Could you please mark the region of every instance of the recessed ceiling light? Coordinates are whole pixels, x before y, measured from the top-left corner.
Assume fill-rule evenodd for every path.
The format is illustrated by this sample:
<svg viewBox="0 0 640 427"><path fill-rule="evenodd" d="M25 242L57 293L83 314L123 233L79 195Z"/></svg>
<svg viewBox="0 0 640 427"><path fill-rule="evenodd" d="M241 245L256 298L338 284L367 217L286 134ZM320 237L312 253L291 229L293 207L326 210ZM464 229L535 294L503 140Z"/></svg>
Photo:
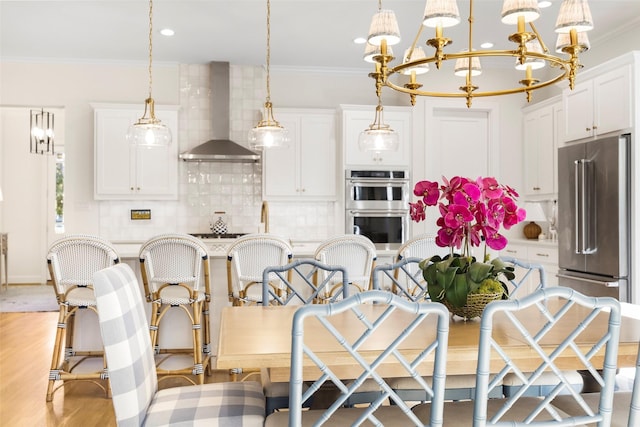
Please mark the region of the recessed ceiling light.
<svg viewBox="0 0 640 427"><path fill-rule="evenodd" d="M551 6L552 4L552 2L548 0L539 0L538 3L538 7L541 8L546 8Z"/></svg>
<svg viewBox="0 0 640 427"><path fill-rule="evenodd" d="M356 44L365 44L367 40L366 38L362 37L357 37L353 39L353 42Z"/></svg>
<svg viewBox="0 0 640 427"><path fill-rule="evenodd" d="M486 49L492 48L494 45L493 43L489 42L485 42L481 44L480 47Z"/></svg>
<svg viewBox="0 0 640 427"><path fill-rule="evenodd" d="M169 28L165 28L160 30L160 34L164 36L172 36L175 34L174 30L173 30Z"/></svg>

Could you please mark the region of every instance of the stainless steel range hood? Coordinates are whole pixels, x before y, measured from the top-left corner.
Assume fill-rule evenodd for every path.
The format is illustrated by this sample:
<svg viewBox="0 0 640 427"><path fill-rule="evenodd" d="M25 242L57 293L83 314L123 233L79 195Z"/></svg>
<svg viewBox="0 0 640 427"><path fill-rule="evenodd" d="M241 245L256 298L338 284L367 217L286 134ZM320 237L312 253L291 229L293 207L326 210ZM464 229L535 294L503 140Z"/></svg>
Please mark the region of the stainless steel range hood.
<svg viewBox="0 0 640 427"><path fill-rule="evenodd" d="M213 139L205 142L188 151L181 153L178 157L185 161L214 162L255 163L261 159L259 154L229 139L229 98L229 62L211 62L210 67L211 97L211 111L213 135Z"/></svg>

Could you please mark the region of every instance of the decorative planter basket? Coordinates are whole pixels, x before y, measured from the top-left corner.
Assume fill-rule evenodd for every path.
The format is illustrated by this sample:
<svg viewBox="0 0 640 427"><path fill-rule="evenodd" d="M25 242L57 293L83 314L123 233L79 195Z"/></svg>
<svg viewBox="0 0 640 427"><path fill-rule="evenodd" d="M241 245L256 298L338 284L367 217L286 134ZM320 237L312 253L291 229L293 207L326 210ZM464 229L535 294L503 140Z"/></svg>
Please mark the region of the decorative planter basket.
<svg viewBox="0 0 640 427"><path fill-rule="evenodd" d="M496 293L488 294L484 293L482 294L469 294L467 297L467 303L461 307L455 307L445 300L443 303L453 315L456 315L465 319L466 320L481 316L486 305L492 301L501 299L503 293Z"/></svg>

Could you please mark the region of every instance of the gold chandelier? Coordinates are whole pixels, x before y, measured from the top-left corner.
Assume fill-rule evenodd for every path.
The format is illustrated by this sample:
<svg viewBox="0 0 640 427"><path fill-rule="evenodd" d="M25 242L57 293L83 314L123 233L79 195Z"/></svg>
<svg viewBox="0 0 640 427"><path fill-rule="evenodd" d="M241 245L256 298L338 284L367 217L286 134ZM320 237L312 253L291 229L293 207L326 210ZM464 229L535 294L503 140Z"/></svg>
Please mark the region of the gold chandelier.
<svg viewBox="0 0 640 427"><path fill-rule="evenodd" d="M593 28L593 22L587 0L563 0L556 22L555 31L558 35L555 52L567 55L561 56L551 54L532 21L541 16L537 0L504 0L501 17L503 23L517 26L516 31L507 38L516 45L513 50L473 50L474 0L469 0L468 35L468 45L464 51L450 53L444 50L453 41L444 36L444 28L456 25L461 21L456 0L426 0L423 21L411 45L406 51L401 64L391 65L394 58L390 52L390 46L400 41L398 26L392 11L382 9L379 1L379 9L372 19L368 40L369 44L379 47L379 54L374 56L375 71L368 76L374 78L378 97L383 86L408 94L413 106L417 96L459 98L466 98L467 107L471 106L473 98L525 93L528 103L531 99L531 92L567 79L572 90L577 70L582 67L577 55L590 47L585 32ZM487 57L514 57L517 69L524 71L524 76L517 84L503 89L481 91L473 82L473 77L482 73L480 59ZM444 62L455 60L455 74L465 78L464 83L457 92L445 92L425 90L415 76L426 71L432 63L439 70ZM435 37L426 40L426 45L434 49L432 56L426 56L418 44L424 27L435 27ZM533 76L533 70L547 63L556 70L550 78L542 81ZM408 82L396 84L390 79L395 75L408 75ZM529 24L529 32L525 24Z"/></svg>

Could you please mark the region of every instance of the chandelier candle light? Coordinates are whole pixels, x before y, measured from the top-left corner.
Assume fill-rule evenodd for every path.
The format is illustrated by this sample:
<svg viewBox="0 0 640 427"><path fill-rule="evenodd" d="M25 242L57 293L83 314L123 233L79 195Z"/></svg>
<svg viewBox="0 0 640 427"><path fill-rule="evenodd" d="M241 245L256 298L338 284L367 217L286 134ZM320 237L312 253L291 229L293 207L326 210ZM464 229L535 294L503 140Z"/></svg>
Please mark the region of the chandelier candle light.
<svg viewBox="0 0 640 427"><path fill-rule="evenodd" d="M394 66L390 63L394 58L387 47L400 41L399 30L388 23L393 12L380 10L374 17L374 21L384 22L386 26L372 27L367 42L380 48L380 54L375 57L375 72L368 74L374 78L378 95L383 86L408 94L413 106L417 96L465 98L467 106L471 107L473 98L525 93L529 103L532 91L552 85L565 79L569 81L569 87L573 90L577 70L582 67L578 59L578 54L589 49L589 44L585 32L593 29L593 22L587 0L562 0L554 31L559 34L555 50L568 56L564 57L551 54L533 23L540 15L538 0L504 0L500 19L504 24L516 25L516 31L507 38L516 45L513 50L473 50L474 0L469 0L468 46L464 51L449 53L444 48L453 42L444 36L444 29L459 24L460 18L456 0L426 0L423 21L402 63ZM486 90L482 90L473 83L473 77L481 74L480 57L511 57L516 59L517 68L525 73L524 78L518 81L519 86ZM406 72L433 63L439 71L444 62L456 60L455 74L465 77L465 85L458 87L459 91L434 91L422 89L423 85L416 80L416 74ZM417 45L424 27L435 27L435 37L426 40L425 44L435 49L432 56L412 55L414 51L422 47ZM547 80L541 81L533 76L533 70L547 63L558 70ZM408 73L410 82L403 84L392 83L391 76ZM381 12L385 12L386 19L378 18ZM531 31L525 28L528 23Z"/></svg>
<svg viewBox="0 0 640 427"><path fill-rule="evenodd" d="M258 150L265 148L282 148L287 146L289 140L288 131L275 120L273 113L273 108L270 95L270 4L270 0L267 0L267 27L266 60L266 100L264 106L264 110L263 117L255 127L250 130L248 136L250 148Z"/></svg>
<svg viewBox="0 0 640 427"><path fill-rule="evenodd" d="M30 153L39 154L54 154L54 114L49 112L45 112L43 108L39 110L30 110Z"/></svg>
<svg viewBox="0 0 640 427"><path fill-rule="evenodd" d="M145 108L143 116L135 123L130 126L127 133L127 139L131 144L150 147L157 146L166 146L170 145L172 138L171 131L168 126L162 123L155 115L155 104L152 95L152 49L153 23L152 19L153 13L153 1L149 0L149 34L148 39L149 53L148 57L149 95L145 102Z"/></svg>

